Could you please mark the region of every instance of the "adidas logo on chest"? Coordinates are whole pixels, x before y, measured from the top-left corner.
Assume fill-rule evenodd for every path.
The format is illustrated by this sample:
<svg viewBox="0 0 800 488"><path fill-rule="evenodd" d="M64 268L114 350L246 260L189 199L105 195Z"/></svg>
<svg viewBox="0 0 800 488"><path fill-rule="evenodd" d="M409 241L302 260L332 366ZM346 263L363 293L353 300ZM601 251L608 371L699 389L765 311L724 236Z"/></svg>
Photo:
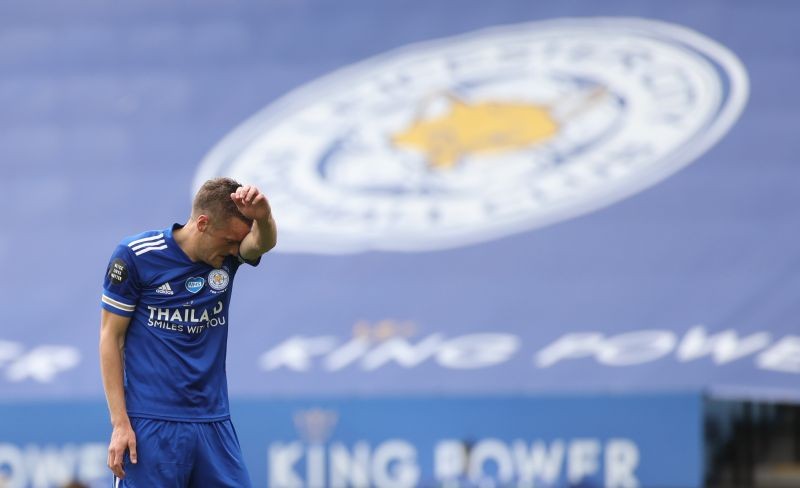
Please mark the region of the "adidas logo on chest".
<svg viewBox="0 0 800 488"><path fill-rule="evenodd" d="M174 295L174 293L170 286L168 282L167 282L158 287L155 291L159 294L170 295Z"/></svg>

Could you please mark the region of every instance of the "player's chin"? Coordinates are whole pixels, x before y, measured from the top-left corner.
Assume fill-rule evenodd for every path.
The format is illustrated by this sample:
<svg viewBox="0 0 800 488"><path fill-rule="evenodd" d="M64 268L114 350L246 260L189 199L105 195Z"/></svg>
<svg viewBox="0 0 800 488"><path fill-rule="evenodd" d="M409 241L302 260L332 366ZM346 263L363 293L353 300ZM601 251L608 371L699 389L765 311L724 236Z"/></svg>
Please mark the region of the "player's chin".
<svg viewBox="0 0 800 488"><path fill-rule="evenodd" d="M224 262L224 257L215 257L215 258L207 260L205 260L205 263L217 269L221 268Z"/></svg>

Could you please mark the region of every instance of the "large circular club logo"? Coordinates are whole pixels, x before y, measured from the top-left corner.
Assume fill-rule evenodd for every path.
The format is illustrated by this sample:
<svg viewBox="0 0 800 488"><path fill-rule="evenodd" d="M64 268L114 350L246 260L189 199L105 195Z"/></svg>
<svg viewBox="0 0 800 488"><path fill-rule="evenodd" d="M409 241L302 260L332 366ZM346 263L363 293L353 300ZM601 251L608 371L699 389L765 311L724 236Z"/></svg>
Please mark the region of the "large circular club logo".
<svg viewBox="0 0 800 488"><path fill-rule="evenodd" d="M194 186L215 175L228 175L260 186L269 197L282 231L280 249L288 252L349 253L371 250L423 251L468 245L519 233L599 209L649 187L687 165L718 141L737 119L749 94L745 68L729 50L708 38L680 26L641 19L592 18L555 20L494 28L452 38L409 46L340 70L295 90L261 111L225 138L201 163Z"/></svg>

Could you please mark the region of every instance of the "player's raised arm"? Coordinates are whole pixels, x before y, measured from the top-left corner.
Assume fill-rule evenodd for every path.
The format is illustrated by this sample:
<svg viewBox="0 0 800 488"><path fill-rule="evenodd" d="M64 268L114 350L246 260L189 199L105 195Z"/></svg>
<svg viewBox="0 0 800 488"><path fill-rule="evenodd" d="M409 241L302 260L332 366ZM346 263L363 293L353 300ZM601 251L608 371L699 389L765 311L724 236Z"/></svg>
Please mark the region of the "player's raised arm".
<svg viewBox="0 0 800 488"><path fill-rule="evenodd" d="M245 185L238 188L231 196L239 211L246 217L254 221L250 232L242 241L239 252L242 258L249 260L254 260L274 247L277 242L277 234L276 225L272 215L271 208L266 197L257 187L250 185Z"/></svg>
<svg viewBox="0 0 800 488"><path fill-rule="evenodd" d="M131 462L137 463L136 440L126 409L123 381L123 351L126 332L132 318L119 315L103 309L101 313L101 323L99 347L102 379L113 429L110 443L107 464L118 478L124 478L123 461L125 451L129 449Z"/></svg>

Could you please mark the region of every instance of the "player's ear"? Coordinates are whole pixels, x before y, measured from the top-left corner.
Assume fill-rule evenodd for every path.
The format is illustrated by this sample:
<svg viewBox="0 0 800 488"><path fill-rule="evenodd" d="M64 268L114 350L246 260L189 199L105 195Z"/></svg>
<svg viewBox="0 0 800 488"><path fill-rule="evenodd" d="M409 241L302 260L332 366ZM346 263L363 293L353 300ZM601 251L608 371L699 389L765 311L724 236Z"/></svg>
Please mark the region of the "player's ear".
<svg viewBox="0 0 800 488"><path fill-rule="evenodd" d="M196 222L197 220L197 229L201 232L205 232L207 229L209 225L209 219L207 215L203 214L202 214L197 217Z"/></svg>

